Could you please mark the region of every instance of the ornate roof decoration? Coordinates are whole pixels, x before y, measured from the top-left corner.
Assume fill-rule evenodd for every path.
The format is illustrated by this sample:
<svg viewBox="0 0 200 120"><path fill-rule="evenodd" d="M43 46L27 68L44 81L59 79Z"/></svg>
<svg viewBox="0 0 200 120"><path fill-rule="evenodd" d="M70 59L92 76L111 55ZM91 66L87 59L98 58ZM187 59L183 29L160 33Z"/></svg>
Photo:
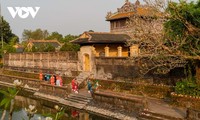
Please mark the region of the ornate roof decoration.
<svg viewBox="0 0 200 120"><path fill-rule="evenodd" d="M126 0L124 5L120 8L117 8L117 12L113 13L112 12L108 12L106 18L107 21L114 20L118 19L127 18L133 15L147 16L151 16L156 15L154 14L151 13L156 11L155 10L155 9L149 6L145 5L141 5L139 0L135 0L137 1L134 3L132 3L127 0ZM161 14L157 12L156 13L157 16L160 16Z"/></svg>

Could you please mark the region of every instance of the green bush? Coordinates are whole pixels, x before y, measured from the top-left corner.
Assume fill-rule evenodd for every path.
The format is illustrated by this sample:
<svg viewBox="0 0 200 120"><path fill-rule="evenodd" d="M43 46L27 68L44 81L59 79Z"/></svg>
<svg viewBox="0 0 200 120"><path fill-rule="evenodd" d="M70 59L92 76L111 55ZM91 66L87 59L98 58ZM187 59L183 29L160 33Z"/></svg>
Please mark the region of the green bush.
<svg viewBox="0 0 200 120"><path fill-rule="evenodd" d="M187 95L194 96L200 96L200 86L199 86L195 83L195 79L193 77L192 81L191 79L185 79L181 81L176 83L175 90L176 93L179 94Z"/></svg>

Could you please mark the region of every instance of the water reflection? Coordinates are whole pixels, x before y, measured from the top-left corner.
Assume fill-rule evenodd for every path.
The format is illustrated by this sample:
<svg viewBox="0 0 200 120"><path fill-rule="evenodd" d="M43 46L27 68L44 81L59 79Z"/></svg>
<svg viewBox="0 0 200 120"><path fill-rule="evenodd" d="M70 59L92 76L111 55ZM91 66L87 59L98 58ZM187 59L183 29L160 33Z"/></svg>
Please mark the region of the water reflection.
<svg viewBox="0 0 200 120"><path fill-rule="evenodd" d="M15 110L13 114L13 119L11 120L28 120L27 111L26 113L25 108L28 108L29 105L35 105L38 113L34 114L33 118L30 119L33 120L45 120L45 117L48 116L56 115L56 111L57 112L54 108L54 106L55 104L49 101L37 100L20 96L16 96L15 106ZM74 109L67 107L63 107L65 108L65 112L61 120L108 120L107 118L103 118L103 117L91 114L89 114L85 111L82 111ZM6 120L8 119L8 113L7 111ZM2 114L2 110L0 113L0 117Z"/></svg>

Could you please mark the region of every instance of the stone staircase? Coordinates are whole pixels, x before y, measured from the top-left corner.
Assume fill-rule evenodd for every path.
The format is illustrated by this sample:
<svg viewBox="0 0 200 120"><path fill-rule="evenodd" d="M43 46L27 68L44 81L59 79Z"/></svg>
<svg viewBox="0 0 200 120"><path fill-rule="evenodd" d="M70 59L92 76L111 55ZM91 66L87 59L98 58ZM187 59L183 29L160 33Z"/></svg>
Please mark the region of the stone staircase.
<svg viewBox="0 0 200 120"><path fill-rule="evenodd" d="M65 98L65 102L63 101L64 103L62 104L67 104L67 105L75 107L81 109L85 107L92 99L92 98L91 94L86 91L88 90L82 90L84 89L80 90L79 89L79 93L73 93L69 95L67 95L69 96Z"/></svg>
<svg viewBox="0 0 200 120"><path fill-rule="evenodd" d="M89 72L81 72L76 78L79 85L79 88L83 88L85 86L85 82L84 82L89 76L90 78L91 73Z"/></svg>
<svg viewBox="0 0 200 120"><path fill-rule="evenodd" d="M185 120L181 118L178 118L166 115L156 113L149 111L143 111L139 116L139 120Z"/></svg>

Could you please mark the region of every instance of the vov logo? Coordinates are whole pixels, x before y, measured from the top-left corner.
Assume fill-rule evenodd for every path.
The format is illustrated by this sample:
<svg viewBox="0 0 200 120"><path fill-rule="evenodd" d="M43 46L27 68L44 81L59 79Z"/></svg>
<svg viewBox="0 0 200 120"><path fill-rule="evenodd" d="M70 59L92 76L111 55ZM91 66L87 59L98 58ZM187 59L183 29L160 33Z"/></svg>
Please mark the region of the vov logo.
<svg viewBox="0 0 200 120"><path fill-rule="evenodd" d="M40 8L41 7L35 7L35 9L32 7L14 7L16 8L11 7L7 7L7 8L9 11L12 17L15 18L18 13L18 16L23 19L24 19L28 17L30 15L33 17L31 18L35 18L35 17L37 14Z"/></svg>

